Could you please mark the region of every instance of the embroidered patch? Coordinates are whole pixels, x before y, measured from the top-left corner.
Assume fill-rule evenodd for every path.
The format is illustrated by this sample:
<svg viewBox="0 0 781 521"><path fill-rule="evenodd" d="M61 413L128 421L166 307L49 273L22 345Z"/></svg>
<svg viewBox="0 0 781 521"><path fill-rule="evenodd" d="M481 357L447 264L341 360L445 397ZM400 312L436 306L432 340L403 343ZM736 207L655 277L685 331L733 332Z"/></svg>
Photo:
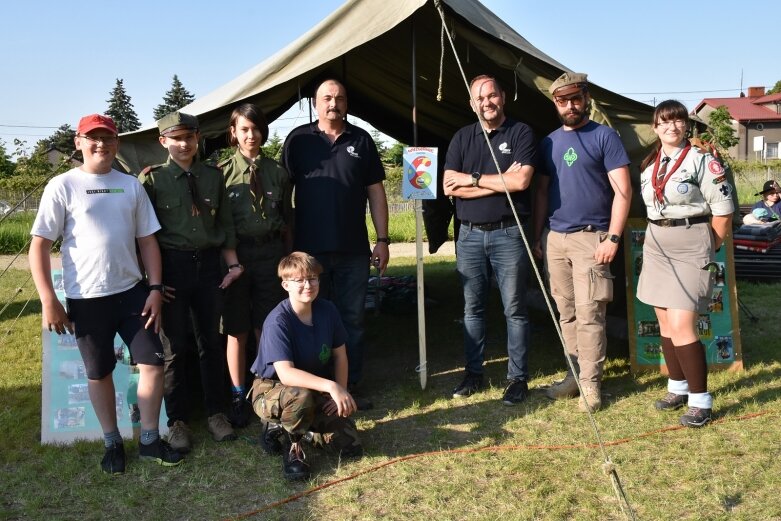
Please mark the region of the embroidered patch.
<svg viewBox="0 0 781 521"><path fill-rule="evenodd" d="M355 152L355 147L353 146L348 146L346 149L347 153L351 156L355 158L360 158L359 154Z"/></svg>
<svg viewBox="0 0 781 521"><path fill-rule="evenodd" d="M321 350L318 356L319 360L320 360L321 364L325 365L330 359L332 350L328 345L324 343L321 347Z"/></svg>
<svg viewBox="0 0 781 521"><path fill-rule="evenodd" d="M721 176L714 178L712 181L713 184L719 184L724 182L725 180L726 182L726 175L721 175Z"/></svg>
<svg viewBox="0 0 781 521"><path fill-rule="evenodd" d="M499 149L502 154L512 154L512 150L505 141L499 145Z"/></svg>
<svg viewBox="0 0 781 521"><path fill-rule="evenodd" d="M677 186L677 189L678 193L682 194L686 194L689 190L689 188L688 184L682 183Z"/></svg>
<svg viewBox="0 0 781 521"><path fill-rule="evenodd" d="M708 164L708 168L713 175L718 175L723 174L724 170L721 164L717 160L713 159Z"/></svg>
<svg viewBox="0 0 781 521"><path fill-rule="evenodd" d="M728 184L723 184L719 189L719 191L726 197L730 196L731 190L731 186Z"/></svg>
<svg viewBox="0 0 781 521"><path fill-rule="evenodd" d="M569 167L571 167L578 158L577 154L571 146L566 152L563 157L563 158Z"/></svg>

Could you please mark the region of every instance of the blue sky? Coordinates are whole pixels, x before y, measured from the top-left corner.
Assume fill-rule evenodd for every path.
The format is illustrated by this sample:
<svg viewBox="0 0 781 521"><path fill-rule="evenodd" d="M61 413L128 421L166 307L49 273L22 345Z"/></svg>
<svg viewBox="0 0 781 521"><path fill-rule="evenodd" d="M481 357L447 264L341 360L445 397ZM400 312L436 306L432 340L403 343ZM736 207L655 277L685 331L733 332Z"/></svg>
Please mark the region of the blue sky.
<svg viewBox="0 0 781 521"><path fill-rule="evenodd" d="M197 96L204 95L280 50L342 4L342 0L288 0L283 2L238 0L173 2L104 0L96 2L64 2L57 0L26 0L3 3L3 25L0 35L2 80L0 84L0 138L12 152L14 137L32 144L67 122L74 128L80 115L104 111L116 78L122 78L142 125L153 123L152 112L177 74L188 90ZM585 2L579 1L482 0L484 4L531 43L569 68L588 73L591 80L609 89L647 103L675 97L691 108L704 97L738 96L741 85L770 87L781 78L781 23L777 21L777 3L769 0L692 2L687 0L650 2L604 1ZM299 122L290 113L271 126L283 135Z"/></svg>

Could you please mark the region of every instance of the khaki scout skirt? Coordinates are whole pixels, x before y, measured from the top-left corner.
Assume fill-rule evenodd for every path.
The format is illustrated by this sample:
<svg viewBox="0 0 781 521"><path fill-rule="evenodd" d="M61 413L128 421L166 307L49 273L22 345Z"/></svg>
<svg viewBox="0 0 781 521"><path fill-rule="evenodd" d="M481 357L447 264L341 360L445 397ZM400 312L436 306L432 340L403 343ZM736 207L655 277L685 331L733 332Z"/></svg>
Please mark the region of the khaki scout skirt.
<svg viewBox="0 0 781 521"><path fill-rule="evenodd" d="M641 302L655 307L687 310L705 313L711 297L715 274L708 270L708 266L714 259L710 223L693 224L689 229L685 226L671 227L662 227L649 223L646 230L643 249L642 270L639 277L637 296Z"/></svg>

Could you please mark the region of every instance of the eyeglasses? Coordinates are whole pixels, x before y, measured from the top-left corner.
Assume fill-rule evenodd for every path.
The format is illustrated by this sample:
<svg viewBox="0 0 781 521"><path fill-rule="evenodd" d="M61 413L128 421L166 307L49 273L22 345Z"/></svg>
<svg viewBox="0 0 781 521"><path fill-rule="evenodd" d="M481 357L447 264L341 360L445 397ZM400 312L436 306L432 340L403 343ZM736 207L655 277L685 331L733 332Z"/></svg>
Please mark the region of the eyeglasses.
<svg viewBox="0 0 781 521"><path fill-rule="evenodd" d="M102 143L104 145L108 146L117 144L119 138L115 136L97 137L93 137L86 135L78 135L77 137L83 138L94 144Z"/></svg>
<svg viewBox="0 0 781 521"><path fill-rule="evenodd" d="M677 120L661 121L656 123L656 127L669 128L673 126L678 127L685 127L687 122L681 119L675 119Z"/></svg>
<svg viewBox="0 0 781 521"><path fill-rule="evenodd" d="M566 107L570 102L574 105L583 105L585 101L585 95L581 94L571 96L567 97L554 97L554 102L560 107Z"/></svg>
<svg viewBox="0 0 781 521"><path fill-rule="evenodd" d="M298 286L304 286L307 282L311 286L318 286L320 282L319 278L314 277L316 278L298 279L288 279L287 282L295 283Z"/></svg>

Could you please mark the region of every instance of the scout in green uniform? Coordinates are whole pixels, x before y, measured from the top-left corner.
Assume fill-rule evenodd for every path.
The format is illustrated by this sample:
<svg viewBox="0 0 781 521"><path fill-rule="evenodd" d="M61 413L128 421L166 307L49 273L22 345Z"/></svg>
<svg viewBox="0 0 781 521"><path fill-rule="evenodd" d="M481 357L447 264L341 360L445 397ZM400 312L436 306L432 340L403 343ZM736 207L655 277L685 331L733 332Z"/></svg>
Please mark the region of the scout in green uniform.
<svg viewBox="0 0 781 521"><path fill-rule="evenodd" d="M262 155L261 147L268 138L269 128L263 113L253 104L243 104L233 110L228 130L231 145L236 147L235 154L218 165L222 169L238 242L236 251L245 271L244 275L226 290L222 322L223 331L227 336L227 358L233 393L231 421L235 427L243 427L249 422L249 405L245 398L246 344L250 331L254 330L255 338L259 340L261 327L267 315L285 297L277 279L277 267L281 258L290 251L291 239L290 227L292 211L292 185L287 171L274 160Z"/></svg>
<svg viewBox="0 0 781 521"><path fill-rule="evenodd" d="M191 405L186 376L186 354L190 346L190 331L194 331L198 352L201 380L208 419L208 429L215 441L234 440L236 436L226 416L221 412L225 358L219 331L222 291L240 277L243 271L235 252L236 239L224 184L219 170L195 160L200 136L197 117L175 111L159 120L160 142L170 153L165 163L147 168L138 175L155 209L161 228L156 234L161 250L163 269L163 283L166 288L173 288L175 296L163 305L161 337L165 353L165 402L169 423L169 443L180 452L188 452L192 446L191 434L187 423ZM229 268L224 277L220 261L220 250Z"/></svg>

